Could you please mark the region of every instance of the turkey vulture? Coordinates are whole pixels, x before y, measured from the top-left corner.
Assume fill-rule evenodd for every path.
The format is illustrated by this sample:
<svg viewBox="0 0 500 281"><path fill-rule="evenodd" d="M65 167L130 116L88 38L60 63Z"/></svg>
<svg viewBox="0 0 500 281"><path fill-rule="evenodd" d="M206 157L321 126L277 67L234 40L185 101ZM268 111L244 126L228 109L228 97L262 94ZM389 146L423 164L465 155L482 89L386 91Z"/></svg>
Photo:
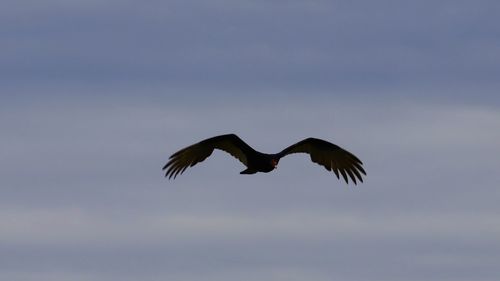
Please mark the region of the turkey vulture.
<svg viewBox="0 0 500 281"><path fill-rule="evenodd" d="M308 153L312 161L324 167L329 171L333 171L338 179L340 173L347 184L349 177L356 185L357 181L363 182L361 174L366 175L361 162L356 156L336 145L327 141L315 138L307 138L288 147L276 154L267 154L259 152L255 150L234 134L227 134L209 138L182 149L170 156L169 161L163 168L166 172L165 177L174 178L178 175L183 173L186 169L206 159L216 149L222 150L232 155L245 165L248 168L240 172L240 174L253 174L257 172L269 172L276 168L281 158L289 154L298 153Z"/></svg>

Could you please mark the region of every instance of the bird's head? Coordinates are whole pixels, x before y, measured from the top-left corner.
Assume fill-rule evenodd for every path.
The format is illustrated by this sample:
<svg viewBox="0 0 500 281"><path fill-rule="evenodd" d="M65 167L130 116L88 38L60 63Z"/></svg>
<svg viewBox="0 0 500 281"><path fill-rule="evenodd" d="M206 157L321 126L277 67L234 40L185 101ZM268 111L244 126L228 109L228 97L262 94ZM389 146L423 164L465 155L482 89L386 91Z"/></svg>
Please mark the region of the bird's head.
<svg viewBox="0 0 500 281"><path fill-rule="evenodd" d="M280 160L276 158L272 158L271 160L271 164L274 170L275 168L276 170L279 161Z"/></svg>

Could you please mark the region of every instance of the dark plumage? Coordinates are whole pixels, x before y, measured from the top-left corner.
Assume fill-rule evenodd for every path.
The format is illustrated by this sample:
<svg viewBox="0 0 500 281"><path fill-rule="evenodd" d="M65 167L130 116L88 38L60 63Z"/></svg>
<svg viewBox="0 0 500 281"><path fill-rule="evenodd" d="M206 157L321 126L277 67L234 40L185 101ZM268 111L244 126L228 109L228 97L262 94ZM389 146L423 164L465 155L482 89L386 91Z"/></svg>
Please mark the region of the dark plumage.
<svg viewBox="0 0 500 281"><path fill-rule="evenodd" d="M333 171L339 179L341 174L347 184L349 177L355 185L358 180L363 183L362 174L366 175L361 162L356 156L351 153L332 143L316 138L307 138L286 148L277 154L267 154L259 152L255 150L234 134L228 134L209 138L182 149L170 156L169 161L163 168L166 172L165 176L171 178L183 173L187 168L195 165L210 156L214 149L222 150L232 155L245 165L248 168L239 173L242 174L253 174L257 172L269 172L276 168L278 163L281 158L289 154L298 153L308 153L312 161L324 167L329 171Z"/></svg>

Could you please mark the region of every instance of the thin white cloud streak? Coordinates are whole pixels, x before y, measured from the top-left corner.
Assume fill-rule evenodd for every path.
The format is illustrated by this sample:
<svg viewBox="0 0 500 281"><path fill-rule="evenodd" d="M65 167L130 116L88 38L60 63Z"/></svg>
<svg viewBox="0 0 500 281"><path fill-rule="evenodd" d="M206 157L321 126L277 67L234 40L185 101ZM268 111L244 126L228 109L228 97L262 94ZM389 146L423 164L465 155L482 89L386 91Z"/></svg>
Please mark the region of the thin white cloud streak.
<svg viewBox="0 0 500 281"><path fill-rule="evenodd" d="M34 209L4 211L0 216L0 243L32 245L42 244L75 245L82 244L94 247L116 245L124 246L132 243L150 244L159 244L204 239L207 244L210 240L217 241L240 239L253 241L263 239L312 240L349 239L363 241L386 239L445 239L450 238L460 241L482 241L500 245L500 227L497 213L441 213L393 214L360 215L349 213L324 213L318 212L272 213L265 215L231 214L191 214L181 213L172 215L156 214L144 214L124 216L85 212L77 209L53 209L45 210Z"/></svg>
<svg viewBox="0 0 500 281"><path fill-rule="evenodd" d="M11 272L4 270L0 272L0 277L2 280L21 281L65 281L69 280L76 281L84 281L93 280L97 281L104 280L110 280L108 279L102 278L102 276L86 273L78 273L70 271L66 272L57 271L37 270L32 270L24 272L19 272L15 271Z"/></svg>
<svg viewBox="0 0 500 281"><path fill-rule="evenodd" d="M299 281L307 280L322 281L331 281L332 274L323 274L313 270L301 269L294 267L271 267L261 266L263 267L249 269L247 268L228 268L223 271L207 271L202 274L195 272L163 272L140 276L123 274L116 280L127 281L136 281L138 277L142 280L172 280L181 281L216 280L231 280L252 281L256 280L269 281L276 280ZM71 272L59 272L53 271L41 270L21 273L15 272L0 272L0 276L3 280L22 281L86 281L91 280L95 281L114 280L112 276L99 274Z"/></svg>

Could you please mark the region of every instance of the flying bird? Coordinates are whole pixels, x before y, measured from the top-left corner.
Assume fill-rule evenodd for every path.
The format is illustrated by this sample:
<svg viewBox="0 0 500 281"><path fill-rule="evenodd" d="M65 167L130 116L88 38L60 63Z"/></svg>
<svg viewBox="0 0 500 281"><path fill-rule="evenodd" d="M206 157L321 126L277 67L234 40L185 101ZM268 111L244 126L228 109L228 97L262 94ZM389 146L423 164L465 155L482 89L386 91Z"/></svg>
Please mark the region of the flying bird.
<svg viewBox="0 0 500 281"><path fill-rule="evenodd" d="M165 177L174 178L178 175L183 173L187 168L193 166L209 157L215 149L223 150L236 158L248 168L240 172L240 174L254 174L258 172L262 172L267 173L277 168L278 163L282 157L295 153L305 153L309 154L312 161L323 166L326 170L334 172L338 179L342 176L347 184L349 177L356 185L358 180L364 182L361 174L366 175L366 173L362 166L363 163L354 155L346 150L334 144L324 140L315 138L307 138L292 145L275 154L267 154L256 151L235 134L227 134L206 139L178 151L170 156L168 163L161 169L166 171Z"/></svg>

